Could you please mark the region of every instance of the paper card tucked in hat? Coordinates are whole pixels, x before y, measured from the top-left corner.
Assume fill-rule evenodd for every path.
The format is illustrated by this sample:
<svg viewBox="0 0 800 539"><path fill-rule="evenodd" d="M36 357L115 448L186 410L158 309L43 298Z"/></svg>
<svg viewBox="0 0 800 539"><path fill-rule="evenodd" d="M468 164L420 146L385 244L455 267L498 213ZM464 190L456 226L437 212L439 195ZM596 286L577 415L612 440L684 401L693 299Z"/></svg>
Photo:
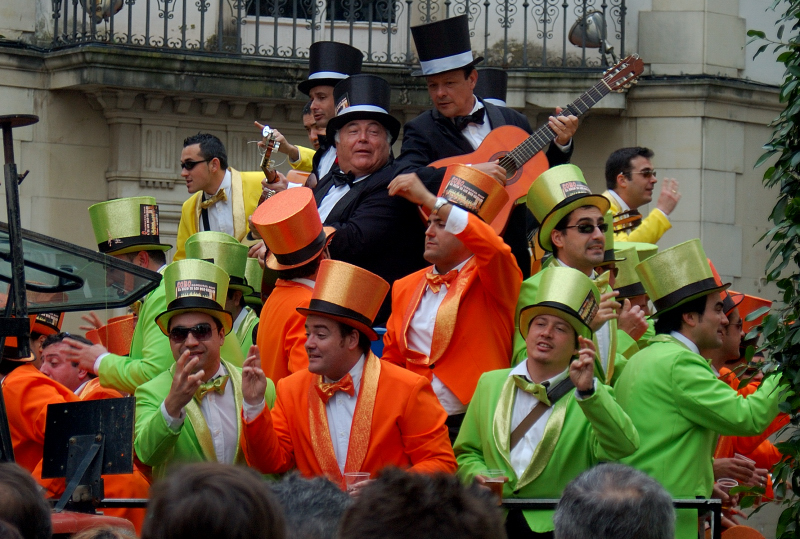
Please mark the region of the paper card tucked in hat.
<svg viewBox="0 0 800 539"><path fill-rule="evenodd" d="M146 196L117 199L95 204L89 207L89 212L92 225L99 251L106 254L122 254L147 250L156 250L167 251L173 247L160 243L159 234L158 208L155 198Z"/></svg>
<svg viewBox="0 0 800 539"><path fill-rule="evenodd" d="M537 220L541 223L538 235L541 246L548 251L552 251L551 232L561 220L575 209L585 206L593 206L598 208L602 215L606 213L610 206L609 201L601 195L593 195L585 180L582 172L576 165L564 164L549 169L540 175L532 184L527 194L527 205Z"/></svg>
<svg viewBox="0 0 800 539"><path fill-rule="evenodd" d="M335 231L332 227L323 227L312 190L304 187L298 187L280 192L269 198L257 208L252 217L252 224L263 239L270 252L266 260L266 267L278 271L292 269L310 263L320 255L327 245Z"/></svg>
<svg viewBox="0 0 800 539"><path fill-rule="evenodd" d="M242 291L244 295L252 293L254 289L245 282L245 273L247 260L248 248L233 237L225 233L216 231L203 231L194 234L188 238L185 244L186 258L205 260L221 267L230 277L229 289Z"/></svg>
<svg viewBox="0 0 800 539"><path fill-rule="evenodd" d="M416 48L420 63L420 70L412 71L412 76L429 76L476 64L482 61L483 57L474 58L470 41L469 17L466 14L410 28Z"/></svg>
<svg viewBox="0 0 800 539"><path fill-rule="evenodd" d="M184 259L168 265L163 274L167 310L159 314L156 318L156 322L164 334L169 334L169 321L176 315L188 312L202 312L218 320L222 325L226 335L230 332L232 325L232 315L225 310L225 305L229 283L229 275L217 265L198 259Z"/></svg>
<svg viewBox="0 0 800 539"><path fill-rule="evenodd" d="M43 335L51 335L59 333L63 324L64 312L60 313L40 313L33 315L29 315L32 321L31 332Z"/></svg>
<svg viewBox="0 0 800 539"><path fill-rule="evenodd" d="M519 329L523 338L527 338L530 325L535 317L544 314L554 315L567 321L575 330L577 334L587 338L591 338L592 332L590 325L599 309L600 297L599 291L591 279L581 272L572 268L557 266L542 269L541 278L535 299L535 303L522 309L519 316Z"/></svg>
<svg viewBox="0 0 800 539"><path fill-rule="evenodd" d="M662 251L642 262L635 268L657 312L650 317L656 317L694 299L727 289L730 284L718 285L716 281L701 243L699 239L693 239Z"/></svg>
<svg viewBox="0 0 800 539"><path fill-rule="evenodd" d="M309 49L309 74L308 79L298 84L298 89L308 96L313 88L319 86L334 86L343 79L361 72L363 57L362 51L345 43L330 41L320 41L312 44Z"/></svg>
<svg viewBox="0 0 800 539"><path fill-rule="evenodd" d="M396 140L401 126L399 121L389 113L391 106L391 88L388 82L382 78L374 75L360 74L349 77L338 84L334 87L334 99L336 116L328 121L326 135L329 140L334 140L336 132L349 123L358 120L373 120L378 122L390 132L392 145Z"/></svg>
<svg viewBox="0 0 800 539"><path fill-rule="evenodd" d="M506 101L508 74L506 70L500 68L488 67L483 68L478 68L478 79L473 91L476 96L483 98L484 101L499 106L506 107Z"/></svg>
<svg viewBox="0 0 800 539"><path fill-rule="evenodd" d="M333 319L353 327L365 334L372 340L377 340L377 333L371 328L390 287L388 283L380 277L362 268L340 261L326 259L321 262L308 308L297 308L298 312L304 315L318 315Z"/></svg>
<svg viewBox="0 0 800 539"><path fill-rule="evenodd" d="M447 167L444 178L440 195L451 203L465 210L478 216L488 224L493 224L494 220L508 201L509 197L503 186L491 176L470 166L455 164ZM504 223L501 228L506 228Z"/></svg>

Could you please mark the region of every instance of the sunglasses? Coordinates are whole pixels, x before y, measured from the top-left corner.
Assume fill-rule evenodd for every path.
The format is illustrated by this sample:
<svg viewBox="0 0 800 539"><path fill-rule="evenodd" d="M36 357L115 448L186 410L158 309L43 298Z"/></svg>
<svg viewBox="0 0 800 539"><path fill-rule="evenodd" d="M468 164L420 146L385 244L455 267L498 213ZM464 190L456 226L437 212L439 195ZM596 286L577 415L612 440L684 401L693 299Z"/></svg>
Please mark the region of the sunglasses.
<svg viewBox="0 0 800 539"><path fill-rule="evenodd" d="M628 173L628 175L633 174L641 174L645 179L653 178L657 177L657 171L654 169L644 169L646 170L638 171L632 171Z"/></svg>
<svg viewBox="0 0 800 539"><path fill-rule="evenodd" d="M181 169L184 169L189 171L193 169L197 164L211 161L211 159L204 159L206 160L196 161L189 160L180 163Z"/></svg>
<svg viewBox="0 0 800 539"><path fill-rule="evenodd" d="M598 224L586 223L580 223L582 224L568 226L564 227L566 229L575 228L579 233L584 234L592 234L596 228L600 230L603 233L607 232L609 224L605 223Z"/></svg>
<svg viewBox="0 0 800 539"><path fill-rule="evenodd" d="M201 323L191 327L177 326L171 329L169 333L170 341L174 343L181 343L185 341L190 333L199 341L206 341L212 337L212 326L208 323Z"/></svg>

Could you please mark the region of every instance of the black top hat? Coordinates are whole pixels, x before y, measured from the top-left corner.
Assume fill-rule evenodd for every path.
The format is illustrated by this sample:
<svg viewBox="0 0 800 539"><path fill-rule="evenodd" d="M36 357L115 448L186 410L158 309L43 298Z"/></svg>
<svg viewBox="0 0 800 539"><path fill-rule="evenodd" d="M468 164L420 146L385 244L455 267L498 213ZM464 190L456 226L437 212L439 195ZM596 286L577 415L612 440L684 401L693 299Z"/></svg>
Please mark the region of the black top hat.
<svg viewBox="0 0 800 539"><path fill-rule="evenodd" d="M421 70L412 71L412 76L429 76L477 64L482 61L483 57L473 58L470 40L470 32L467 14L410 28L412 33L419 57Z"/></svg>
<svg viewBox="0 0 800 539"><path fill-rule="evenodd" d="M309 75L308 79L298 84L298 89L308 96L315 86L336 86L337 83L351 75L360 73L363 57L361 50L346 44L332 41L322 41L311 44L309 51Z"/></svg>
<svg viewBox="0 0 800 539"><path fill-rule="evenodd" d="M352 121L366 119L378 121L390 132L392 138L391 143L395 143L401 126L398 120L389 114L391 90L389 83L380 77L374 75L360 74L349 77L338 84L334 87L334 100L336 104L336 116L328 122L326 134L329 140L333 140L336 132L346 124Z"/></svg>
<svg viewBox="0 0 800 539"><path fill-rule="evenodd" d="M478 69L478 79L473 92L477 96L495 105L506 107L506 101L508 74L505 70L499 68L486 67Z"/></svg>

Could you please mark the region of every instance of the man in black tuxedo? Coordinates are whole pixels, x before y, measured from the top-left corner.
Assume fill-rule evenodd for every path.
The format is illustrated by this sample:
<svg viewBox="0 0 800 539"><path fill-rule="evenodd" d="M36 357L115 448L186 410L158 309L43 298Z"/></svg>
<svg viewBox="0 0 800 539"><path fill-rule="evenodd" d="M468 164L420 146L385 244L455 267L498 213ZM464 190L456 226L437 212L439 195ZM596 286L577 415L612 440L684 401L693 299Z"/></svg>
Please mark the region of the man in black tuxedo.
<svg viewBox="0 0 800 539"><path fill-rule="evenodd" d="M496 106L475 96L473 92L479 75L474 66L482 61L483 57L473 58L467 16L463 15L411 28L422 68L411 75L425 76L429 93L435 108L424 112L405 125L401 153L397 160L398 172L416 172L427 188L437 195L445 170L428 167L434 161L473 152L493 128L506 125L519 127L528 133L533 133L527 117L512 109ZM551 166L568 163L573 150L572 137L579 124L576 116L550 116L549 125L557 137L545 154ZM530 258L527 241L527 208L522 204L511 213L504 239L512 249L525 278L530 275ZM475 167L498 176L499 164L485 163ZM440 39L447 34L448 40Z"/></svg>
<svg viewBox="0 0 800 539"><path fill-rule="evenodd" d="M400 128L399 122L388 113L390 105L390 85L380 77L362 74L352 76L338 84L334 90L337 114L327 124L327 138L335 143L339 163L318 182L314 190L318 208L323 224L338 229L329 246L331 258L344 261L371 271L390 283L425 266L423 255L424 226L416 206L402 198L388 196L388 185L396 174L391 152L391 145L397 138ZM376 319L376 325L383 325L390 314L390 293Z"/></svg>

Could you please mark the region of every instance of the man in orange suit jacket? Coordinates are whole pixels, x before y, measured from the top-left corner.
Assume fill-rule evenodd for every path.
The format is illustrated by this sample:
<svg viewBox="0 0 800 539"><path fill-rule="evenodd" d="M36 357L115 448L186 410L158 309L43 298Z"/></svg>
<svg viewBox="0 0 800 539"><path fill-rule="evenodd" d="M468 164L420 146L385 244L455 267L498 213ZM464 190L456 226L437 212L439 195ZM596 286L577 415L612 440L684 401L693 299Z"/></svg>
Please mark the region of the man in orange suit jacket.
<svg viewBox="0 0 800 539"><path fill-rule="evenodd" d="M282 379L278 384L276 403L272 410L266 409L263 395L266 379L260 365L257 348L253 347L243 367L244 416L243 445L248 464L265 473L280 473L295 467L305 476L325 476L343 486L344 473L367 472L372 476L388 465L426 473L455 472L456 464L444 424L446 416L426 379L377 358L370 350L370 341L378 338L371 326L389 288L388 282L369 272L341 261L323 260L321 264L309 308L298 310L307 316L306 326L309 367Z"/></svg>
<svg viewBox="0 0 800 539"><path fill-rule="evenodd" d="M256 343L261 357L261 367L267 377L276 383L281 379L308 366L308 359L305 349L305 317L296 310L308 307L320 261L328 257L327 246L336 230L332 227L323 227L312 190L304 187L298 187L277 193L259 206L252 217L252 225L259 233L270 252L265 261L267 267L278 272L278 279L261 312Z"/></svg>
<svg viewBox="0 0 800 539"><path fill-rule="evenodd" d="M510 367L515 308L522 281L522 275L511 251L489 224L508 198L501 184L491 177L471 168L459 165L447 168L444 198L438 198L429 192L415 174L400 175L389 186L389 194L403 197L429 211L424 258L434 265L396 281L393 287L392 313L387 323L383 359L404 367L430 380L437 397L448 414L447 423L451 440L454 441L480 376L485 372ZM474 199L475 205L468 204L471 193L487 193L485 200Z"/></svg>

